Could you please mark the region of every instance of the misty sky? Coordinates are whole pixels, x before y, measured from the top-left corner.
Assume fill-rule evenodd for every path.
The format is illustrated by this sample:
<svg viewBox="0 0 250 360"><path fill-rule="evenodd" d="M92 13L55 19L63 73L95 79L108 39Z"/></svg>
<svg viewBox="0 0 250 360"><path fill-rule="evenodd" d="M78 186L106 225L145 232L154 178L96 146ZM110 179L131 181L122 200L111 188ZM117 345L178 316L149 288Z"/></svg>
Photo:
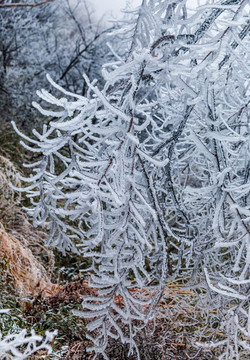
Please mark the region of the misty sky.
<svg viewBox="0 0 250 360"><path fill-rule="evenodd" d="M96 10L98 17L103 15L104 13L108 12L112 12L112 14L119 17L120 13L120 9L125 8L126 4L128 0L90 0L90 2ZM133 5L137 5L140 4L141 0L129 0L129 2L135 4Z"/></svg>

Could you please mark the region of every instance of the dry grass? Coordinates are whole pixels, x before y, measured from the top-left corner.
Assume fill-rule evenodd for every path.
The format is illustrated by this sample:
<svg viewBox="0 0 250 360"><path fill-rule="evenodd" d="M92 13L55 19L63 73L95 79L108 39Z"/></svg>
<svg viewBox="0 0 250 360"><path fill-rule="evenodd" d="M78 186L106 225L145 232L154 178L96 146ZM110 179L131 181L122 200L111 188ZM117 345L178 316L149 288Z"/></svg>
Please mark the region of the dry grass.
<svg viewBox="0 0 250 360"><path fill-rule="evenodd" d="M53 253L43 246L43 240L47 235L34 229L21 209L19 205L21 201L21 194L13 190L10 183L17 187L21 186L14 164L6 157L0 156L0 258L5 258L9 265L10 270L15 280L15 286L19 294L23 296L39 293L50 281L49 274L52 270L54 265ZM42 264L41 255L47 260Z"/></svg>
<svg viewBox="0 0 250 360"><path fill-rule="evenodd" d="M11 273L13 275L15 283L15 287L18 292L21 296L27 296L33 294L37 294L50 282L49 278L45 269L39 262L28 247L23 245L18 239L14 237L7 233L2 225L0 225L0 257L5 258L9 264Z"/></svg>

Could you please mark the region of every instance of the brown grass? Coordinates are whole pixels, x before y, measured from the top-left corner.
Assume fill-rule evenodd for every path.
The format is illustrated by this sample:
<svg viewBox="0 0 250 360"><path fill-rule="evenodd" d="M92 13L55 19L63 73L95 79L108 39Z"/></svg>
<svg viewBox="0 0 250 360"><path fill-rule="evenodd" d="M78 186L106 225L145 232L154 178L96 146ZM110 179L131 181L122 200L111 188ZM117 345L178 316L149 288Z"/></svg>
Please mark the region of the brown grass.
<svg viewBox="0 0 250 360"><path fill-rule="evenodd" d="M49 278L45 269L38 261L33 254L29 248L24 246L18 239L6 232L2 224L0 224L0 257L5 258L9 264L11 273L13 275L15 282L15 287L20 295L25 296L33 294L37 294L50 282Z"/></svg>
<svg viewBox="0 0 250 360"><path fill-rule="evenodd" d="M10 183L17 187L21 186L14 164L7 158L0 155L0 259L5 258L8 262L11 273L13 275L16 289L21 296L25 296L39 293L46 285L50 283L49 274L52 270L54 265L53 253L43 246L43 241L47 234L37 231L29 222L26 215L21 209L19 205L21 201L21 194L13 190ZM46 264L41 264L41 254L47 259Z"/></svg>

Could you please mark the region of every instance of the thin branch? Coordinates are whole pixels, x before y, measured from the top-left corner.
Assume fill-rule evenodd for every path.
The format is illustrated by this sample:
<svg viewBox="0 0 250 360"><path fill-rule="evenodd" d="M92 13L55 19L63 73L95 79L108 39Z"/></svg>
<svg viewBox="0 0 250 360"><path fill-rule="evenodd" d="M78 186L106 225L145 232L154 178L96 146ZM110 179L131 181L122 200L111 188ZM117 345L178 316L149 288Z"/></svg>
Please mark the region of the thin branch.
<svg viewBox="0 0 250 360"><path fill-rule="evenodd" d="M1 4L4 0L0 1L0 9L1 8L19 7L35 7L43 5L50 2L55 1L53 0L45 0L38 3L33 4L29 3L15 3L5 4Z"/></svg>
<svg viewBox="0 0 250 360"><path fill-rule="evenodd" d="M112 30L114 28L109 28L96 35L95 35L94 39L89 42L78 54L76 54L70 62L64 71L60 78L60 80L62 80L70 70L70 69L76 65L79 60L79 58L83 53L87 51L90 46L94 44L96 40L104 34Z"/></svg>

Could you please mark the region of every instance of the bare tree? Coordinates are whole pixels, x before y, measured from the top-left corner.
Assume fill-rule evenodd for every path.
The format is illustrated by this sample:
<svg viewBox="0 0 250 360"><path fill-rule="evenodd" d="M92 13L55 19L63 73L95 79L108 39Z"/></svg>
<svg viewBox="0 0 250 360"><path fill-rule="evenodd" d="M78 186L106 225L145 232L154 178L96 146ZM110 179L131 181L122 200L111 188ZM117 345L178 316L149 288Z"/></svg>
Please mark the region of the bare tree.
<svg viewBox="0 0 250 360"><path fill-rule="evenodd" d="M86 84L82 76L83 71L91 78L101 79L101 66L107 53L108 49L102 40L108 31L102 28L101 24L94 19L94 13L86 12L86 4L81 1L72 4L65 0L55 0L29 10L23 7L3 9L0 12L0 90L1 94L0 106L3 110L1 121L8 121L13 115L21 119L17 121L27 128L36 117L28 104L34 99L34 89L46 86L45 76L48 71L62 85L75 92L84 93Z"/></svg>
<svg viewBox="0 0 250 360"><path fill-rule="evenodd" d="M31 3L27 2L28 3L20 2L10 2L7 0L1 0L0 3L0 8L5 8L22 7L35 7L43 5L49 2L55 1L53 0L46 0L35 3Z"/></svg>

